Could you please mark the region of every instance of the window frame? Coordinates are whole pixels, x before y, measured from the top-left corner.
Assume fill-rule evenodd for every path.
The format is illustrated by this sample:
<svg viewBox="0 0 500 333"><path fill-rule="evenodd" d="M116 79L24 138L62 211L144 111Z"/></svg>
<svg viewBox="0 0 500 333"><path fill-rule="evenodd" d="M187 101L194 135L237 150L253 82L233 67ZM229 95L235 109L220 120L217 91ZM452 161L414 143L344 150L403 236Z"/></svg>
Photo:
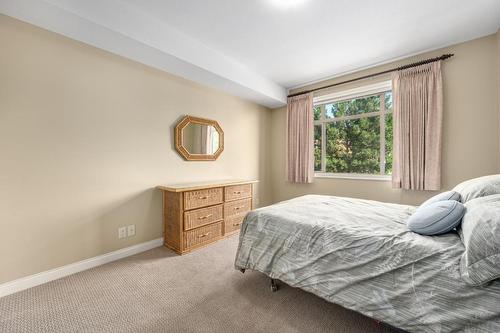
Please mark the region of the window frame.
<svg viewBox="0 0 500 333"><path fill-rule="evenodd" d="M373 84L320 96L313 98L313 108L320 107L320 120L313 120L313 127L321 126L321 170L313 172L316 178L330 178L353 179L376 180L387 181L391 179L391 175L385 175L385 168L386 163L385 158L385 148L386 144L385 133L385 123L386 115L392 114L392 110L386 110L385 105L385 94L392 91L391 81L386 81ZM359 119L379 116L380 134L380 140L379 144L380 154L380 170L378 174L348 173L342 173L326 172L326 125L332 123L342 121ZM380 110L376 112L362 113L355 115L344 116L335 118L327 118L325 114L325 105L330 104L347 101L358 98L370 97L371 96L380 96Z"/></svg>

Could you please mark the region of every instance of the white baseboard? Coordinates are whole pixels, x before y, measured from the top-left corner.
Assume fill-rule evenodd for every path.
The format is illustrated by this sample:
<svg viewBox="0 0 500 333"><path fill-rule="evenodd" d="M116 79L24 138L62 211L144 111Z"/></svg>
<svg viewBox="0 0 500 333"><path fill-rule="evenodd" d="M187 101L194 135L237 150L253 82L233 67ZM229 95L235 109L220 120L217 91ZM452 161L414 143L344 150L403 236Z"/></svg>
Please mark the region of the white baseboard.
<svg viewBox="0 0 500 333"><path fill-rule="evenodd" d="M145 251L161 246L163 243L163 238L160 238L153 240L128 247L115 251L91 258L67 265L43 272L4 283L0 285L0 297L8 295L36 286L79 272L95 267Z"/></svg>

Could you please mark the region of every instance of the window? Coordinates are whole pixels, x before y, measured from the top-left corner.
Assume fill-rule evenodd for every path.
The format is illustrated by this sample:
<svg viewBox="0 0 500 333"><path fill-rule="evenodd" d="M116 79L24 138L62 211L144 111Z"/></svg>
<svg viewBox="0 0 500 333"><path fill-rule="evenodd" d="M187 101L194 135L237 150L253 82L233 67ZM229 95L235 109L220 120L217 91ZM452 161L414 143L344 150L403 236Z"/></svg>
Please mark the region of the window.
<svg viewBox="0 0 500 333"><path fill-rule="evenodd" d="M314 162L316 176L338 176L373 175L384 176L392 174L392 95L389 81L378 84L320 97L315 98L313 111L314 121Z"/></svg>

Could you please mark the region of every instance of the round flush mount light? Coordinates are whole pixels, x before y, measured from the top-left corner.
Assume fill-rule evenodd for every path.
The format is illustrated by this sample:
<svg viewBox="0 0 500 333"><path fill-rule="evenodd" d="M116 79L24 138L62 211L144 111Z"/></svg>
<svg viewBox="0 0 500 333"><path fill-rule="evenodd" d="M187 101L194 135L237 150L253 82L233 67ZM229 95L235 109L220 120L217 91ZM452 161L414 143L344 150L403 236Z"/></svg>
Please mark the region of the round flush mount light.
<svg viewBox="0 0 500 333"><path fill-rule="evenodd" d="M271 4L272 4L277 7L284 8L291 8L296 7L303 3L307 1L308 0L269 0Z"/></svg>

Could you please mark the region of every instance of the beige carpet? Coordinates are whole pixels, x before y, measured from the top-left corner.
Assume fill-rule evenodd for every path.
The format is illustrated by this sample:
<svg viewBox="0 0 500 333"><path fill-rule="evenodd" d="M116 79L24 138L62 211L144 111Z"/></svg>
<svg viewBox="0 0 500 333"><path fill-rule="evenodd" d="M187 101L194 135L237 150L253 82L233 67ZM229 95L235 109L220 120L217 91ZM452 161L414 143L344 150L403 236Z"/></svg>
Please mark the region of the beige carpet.
<svg viewBox="0 0 500 333"><path fill-rule="evenodd" d="M391 332L391 330L366 317L325 301L311 294L280 284L280 290L275 294L270 291L268 278L257 272L247 272L243 274L233 269L233 260L237 245L237 236L227 239L187 255L179 256L162 247L80 273L0 299L0 332L312 332Z"/></svg>

